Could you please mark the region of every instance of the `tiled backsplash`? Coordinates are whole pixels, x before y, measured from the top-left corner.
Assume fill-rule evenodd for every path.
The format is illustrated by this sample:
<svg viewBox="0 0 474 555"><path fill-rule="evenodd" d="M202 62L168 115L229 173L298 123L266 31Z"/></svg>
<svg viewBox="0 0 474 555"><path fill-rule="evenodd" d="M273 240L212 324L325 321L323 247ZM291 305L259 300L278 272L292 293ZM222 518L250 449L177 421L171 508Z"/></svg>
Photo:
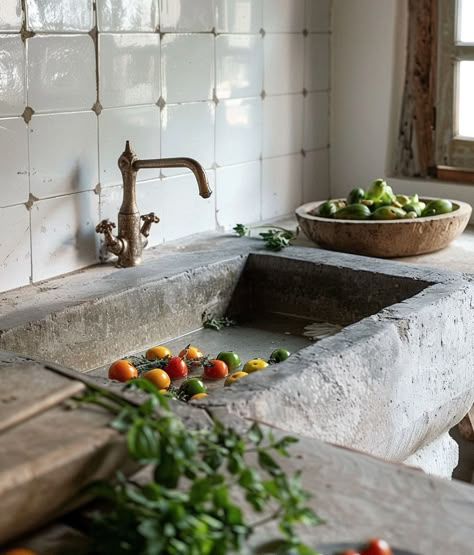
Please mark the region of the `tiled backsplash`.
<svg viewBox="0 0 474 555"><path fill-rule="evenodd" d="M330 0L0 0L0 292L97 263L100 240L94 226L106 216L115 222L121 201L121 176L116 163L128 138L139 158L193 156L205 166L214 195L208 200L200 199L193 176L180 170L142 170L138 175L137 193L140 212L157 212L162 222L153 228L150 245L207 230L228 229L237 223L250 223L287 214L302 202L328 196L329 47Z"/></svg>

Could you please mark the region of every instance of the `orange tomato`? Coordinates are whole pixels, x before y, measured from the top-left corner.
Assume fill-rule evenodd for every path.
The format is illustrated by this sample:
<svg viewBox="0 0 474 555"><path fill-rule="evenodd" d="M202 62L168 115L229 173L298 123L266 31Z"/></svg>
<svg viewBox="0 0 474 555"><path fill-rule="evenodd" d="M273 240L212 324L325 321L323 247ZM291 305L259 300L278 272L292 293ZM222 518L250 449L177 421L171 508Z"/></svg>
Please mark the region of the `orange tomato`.
<svg viewBox="0 0 474 555"><path fill-rule="evenodd" d="M199 399L205 397L209 396L208 395L207 393L198 393L194 395L189 399L192 400Z"/></svg>
<svg viewBox="0 0 474 555"><path fill-rule="evenodd" d="M121 382L125 382L133 378L138 378L138 371L129 361L125 359L120 360L116 361L109 367L108 374L109 379L115 380Z"/></svg>
<svg viewBox="0 0 474 555"><path fill-rule="evenodd" d="M142 377L148 380L154 384L157 388L161 390L165 390L170 386L171 380L168 374L162 369L156 368L157 369L152 369L146 372Z"/></svg>
<svg viewBox="0 0 474 555"><path fill-rule="evenodd" d="M38 555L37 553L29 549L25 548L16 548L5 551L3 555Z"/></svg>
<svg viewBox="0 0 474 555"><path fill-rule="evenodd" d="M146 351L146 355L145 355L148 360L152 360L157 358L160 359L168 357L171 357L172 355L171 351L166 346L158 345L160 346L155 346L150 348Z"/></svg>
<svg viewBox="0 0 474 555"><path fill-rule="evenodd" d="M193 360L198 359L203 357L203 353L199 350L199 348L195 346L189 345L188 347L180 351L180 352L178 356L182 358L185 358L189 360Z"/></svg>

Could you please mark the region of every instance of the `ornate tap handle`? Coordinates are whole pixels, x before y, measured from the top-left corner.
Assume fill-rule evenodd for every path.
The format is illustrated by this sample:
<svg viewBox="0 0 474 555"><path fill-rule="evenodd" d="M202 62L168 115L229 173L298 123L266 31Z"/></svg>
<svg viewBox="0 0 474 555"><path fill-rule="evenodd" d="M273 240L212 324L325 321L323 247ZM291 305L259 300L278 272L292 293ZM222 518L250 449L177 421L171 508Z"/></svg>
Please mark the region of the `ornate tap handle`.
<svg viewBox="0 0 474 555"><path fill-rule="evenodd" d="M160 220L160 218L156 216L154 212L151 212L151 213L144 215L141 216L141 220L144 222L140 231L140 232L144 237L148 237L150 232L151 225L154 223L158 223Z"/></svg>
<svg viewBox="0 0 474 555"><path fill-rule="evenodd" d="M112 231L116 226L114 223L107 219L103 219L96 227L96 233L103 233L105 238L105 242L108 250L114 254L119 255L124 249L124 242L120 239L113 236Z"/></svg>

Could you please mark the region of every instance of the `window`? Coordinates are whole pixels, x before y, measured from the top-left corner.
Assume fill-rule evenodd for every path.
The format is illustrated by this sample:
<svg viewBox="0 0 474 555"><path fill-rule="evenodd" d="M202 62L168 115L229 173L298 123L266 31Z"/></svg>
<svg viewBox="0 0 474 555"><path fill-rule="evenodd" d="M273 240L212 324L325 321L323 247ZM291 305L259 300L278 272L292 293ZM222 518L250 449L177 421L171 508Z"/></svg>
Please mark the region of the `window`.
<svg viewBox="0 0 474 555"><path fill-rule="evenodd" d="M436 164L443 172L445 166L474 171L474 0L438 0L438 44L436 110L436 145L435 158Z"/></svg>
<svg viewBox="0 0 474 555"><path fill-rule="evenodd" d="M406 76L395 169L396 175L412 177L416 176L431 177L474 183L474 0L409 0L408 38L406 68Z"/></svg>

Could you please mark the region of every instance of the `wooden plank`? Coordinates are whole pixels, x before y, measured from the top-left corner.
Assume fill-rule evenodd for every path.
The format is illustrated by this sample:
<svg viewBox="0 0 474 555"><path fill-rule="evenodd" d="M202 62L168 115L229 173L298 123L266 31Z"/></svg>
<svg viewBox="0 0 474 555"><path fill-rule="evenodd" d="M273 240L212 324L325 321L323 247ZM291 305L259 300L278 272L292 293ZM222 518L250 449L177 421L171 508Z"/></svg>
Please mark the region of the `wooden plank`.
<svg viewBox="0 0 474 555"><path fill-rule="evenodd" d="M0 434L12 427L58 404L85 389L85 385L77 381L72 380L51 371L46 370L43 365L32 362L30 363L19 363L6 366L0 366L0 383L2 384L0 392Z"/></svg>

